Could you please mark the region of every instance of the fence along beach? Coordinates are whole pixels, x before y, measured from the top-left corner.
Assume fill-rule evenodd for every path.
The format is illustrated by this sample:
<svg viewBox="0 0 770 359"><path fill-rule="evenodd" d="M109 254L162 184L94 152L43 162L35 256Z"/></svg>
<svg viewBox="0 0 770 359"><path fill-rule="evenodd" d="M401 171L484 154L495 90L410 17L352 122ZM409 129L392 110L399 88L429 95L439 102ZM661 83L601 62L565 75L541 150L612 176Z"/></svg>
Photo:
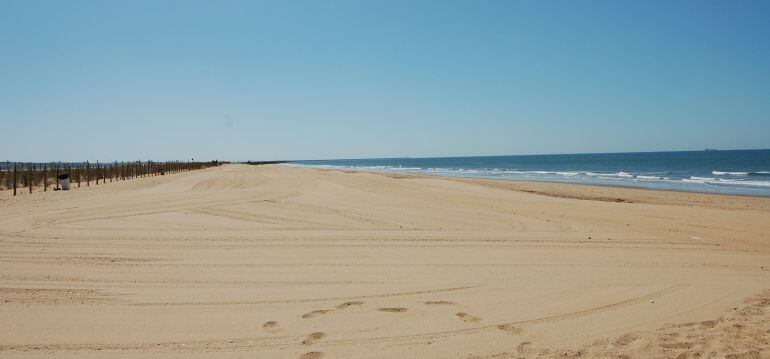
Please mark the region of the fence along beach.
<svg viewBox="0 0 770 359"><path fill-rule="evenodd" d="M6 162L0 164L0 193L10 191L15 196L26 192L31 194L35 191L61 190L57 176L67 174L72 184L72 188L88 187L92 184L97 185L115 181L121 181L196 170L220 165L218 161L203 162L185 161L136 161L132 162L92 163L88 162L74 163L53 162L47 163Z"/></svg>

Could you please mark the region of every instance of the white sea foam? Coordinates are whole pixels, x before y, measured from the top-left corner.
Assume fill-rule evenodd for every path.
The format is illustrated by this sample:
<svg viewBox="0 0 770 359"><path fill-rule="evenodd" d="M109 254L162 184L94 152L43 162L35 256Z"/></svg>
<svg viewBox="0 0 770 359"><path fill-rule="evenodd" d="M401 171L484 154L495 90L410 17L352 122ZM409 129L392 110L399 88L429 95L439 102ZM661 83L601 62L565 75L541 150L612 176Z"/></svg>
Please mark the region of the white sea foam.
<svg viewBox="0 0 770 359"><path fill-rule="evenodd" d="M770 181L760 181L738 180L720 178L700 177L693 176L688 179L683 179L682 182L694 183L698 183L710 185L726 186L753 187L770 187Z"/></svg>
<svg viewBox="0 0 770 359"><path fill-rule="evenodd" d="M712 171L712 174L718 176L732 175L733 176L745 176L749 175L749 172L737 172L717 171Z"/></svg>
<svg viewBox="0 0 770 359"><path fill-rule="evenodd" d="M643 180L661 180L666 179L663 177L656 176L642 175L637 175L636 178Z"/></svg>

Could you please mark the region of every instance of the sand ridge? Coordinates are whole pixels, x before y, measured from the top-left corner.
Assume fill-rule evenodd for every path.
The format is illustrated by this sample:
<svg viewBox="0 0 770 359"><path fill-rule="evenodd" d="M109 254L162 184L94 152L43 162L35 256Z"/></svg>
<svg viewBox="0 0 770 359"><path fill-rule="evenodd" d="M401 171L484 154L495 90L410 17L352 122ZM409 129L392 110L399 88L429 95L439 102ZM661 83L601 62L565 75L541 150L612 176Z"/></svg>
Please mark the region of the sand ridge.
<svg viewBox="0 0 770 359"><path fill-rule="evenodd" d="M474 358L596 356L669 357L766 357L770 269L770 199L556 184L403 176L266 166L232 165L83 189L66 193L42 193L0 200L0 357L100 357L108 355L165 357L410 358Z"/></svg>

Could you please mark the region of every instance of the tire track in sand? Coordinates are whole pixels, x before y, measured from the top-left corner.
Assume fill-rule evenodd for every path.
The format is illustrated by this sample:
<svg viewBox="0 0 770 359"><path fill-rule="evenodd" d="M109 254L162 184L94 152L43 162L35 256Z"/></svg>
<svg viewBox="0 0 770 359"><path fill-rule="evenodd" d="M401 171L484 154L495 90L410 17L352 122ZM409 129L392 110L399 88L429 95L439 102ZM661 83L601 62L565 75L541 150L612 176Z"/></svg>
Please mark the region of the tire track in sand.
<svg viewBox="0 0 770 359"><path fill-rule="evenodd" d="M301 303L333 301L379 298L383 298L418 295L459 291L476 288L480 286L465 286L461 287L440 288L434 289L413 291L366 295L337 297L317 298L294 299L272 300L236 301L208 302L155 302L135 303L129 305L133 306L202 306L235 305L270 304Z"/></svg>
<svg viewBox="0 0 770 359"><path fill-rule="evenodd" d="M93 343L71 344L39 344L17 345L0 345L0 352L47 351L53 351L74 350L78 351L131 350L145 350L152 349L157 352L219 350L241 350L248 349L281 347L304 340L308 336L285 336L266 338L262 337L256 338L251 337L226 340L206 340L182 342L166 342L131 344L99 344ZM663 296L688 286L680 283L649 294L601 306L544 317L511 322L497 323L478 327L418 334L366 338L327 340L324 345L340 345L407 341L444 338L458 335L469 334L498 330L515 326L529 325L546 322L550 322L580 317L601 312L618 309Z"/></svg>

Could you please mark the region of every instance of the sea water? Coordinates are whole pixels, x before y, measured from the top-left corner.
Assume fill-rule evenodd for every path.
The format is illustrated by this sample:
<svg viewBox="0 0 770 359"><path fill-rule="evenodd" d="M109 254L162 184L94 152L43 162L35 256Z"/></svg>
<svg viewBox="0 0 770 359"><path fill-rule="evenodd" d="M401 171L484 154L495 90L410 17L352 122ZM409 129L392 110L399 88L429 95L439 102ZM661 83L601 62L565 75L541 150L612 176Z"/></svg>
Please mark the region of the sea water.
<svg viewBox="0 0 770 359"><path fill-rule="evenodd" d="M287 165L365 171L406 173L444 176L576 183L647 188L651 189L749 195L770 196L770 150L712 150L706 151L624 153L539 155L462 157L353 159L299 161L292 162Z"/></svg>

